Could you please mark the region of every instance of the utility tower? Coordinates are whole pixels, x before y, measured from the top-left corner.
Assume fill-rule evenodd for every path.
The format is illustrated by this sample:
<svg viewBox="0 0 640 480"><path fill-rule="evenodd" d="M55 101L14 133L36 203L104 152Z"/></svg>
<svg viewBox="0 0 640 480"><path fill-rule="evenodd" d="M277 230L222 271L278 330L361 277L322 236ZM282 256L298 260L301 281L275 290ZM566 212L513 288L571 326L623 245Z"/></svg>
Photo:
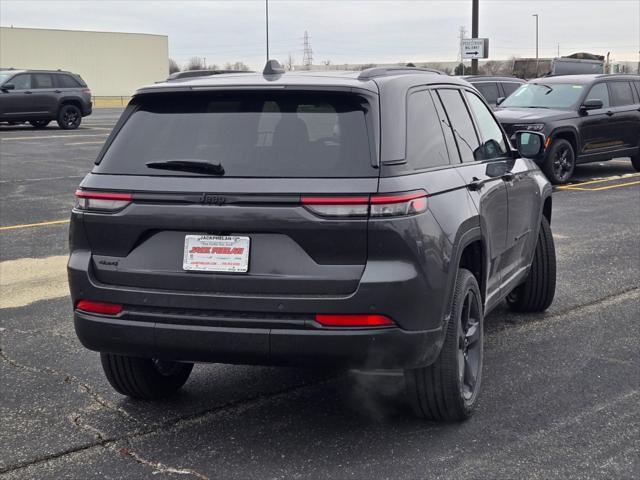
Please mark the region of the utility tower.
<svg viewBox="0 0 640 480"><path fill-rule="evenodd" d="M313 63L313 52L311 48L309 36L307 31L305 29L303 40L303 65L306 70L310 69Z"/></svg>
<svg viewBox="0 0 640 480"><path fill-rule="evenodd" d="M464 60L462 56L463 49L462 47L463 39L466 38L467 31L465 27L460 25L459 30L459 51L458 58L459 62L463 64L463 69L462 73L464 76Z"/></svg>

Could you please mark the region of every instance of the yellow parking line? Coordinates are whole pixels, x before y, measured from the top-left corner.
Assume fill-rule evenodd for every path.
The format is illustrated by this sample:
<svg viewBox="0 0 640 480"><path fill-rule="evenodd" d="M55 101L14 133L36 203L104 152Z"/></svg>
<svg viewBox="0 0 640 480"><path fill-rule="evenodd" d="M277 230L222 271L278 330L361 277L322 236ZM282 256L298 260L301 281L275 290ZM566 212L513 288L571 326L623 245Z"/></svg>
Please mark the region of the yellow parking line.
<svg viewBox="0 0 640 480"><path fill-rule="evenodd" d="M61 220L42 222L38 223L26 224L13 225L9 226L0 227L0 231L12 230L26 228L45 226L52 225L65 224L69 223L69 219Z"/></svg>
<svg viewBox="0 0 640 480"><path fill-rule="evenodd" d="M592 191L600 191L605 190L622 187L636 185L640 185L640 181L634 181L636 182L631 182L601 187L591 188L568 188L565 190L571 190Z"/></svg>
<svg viewBox="0 0 640 480"><path fill-rule="evenodd" d="M619 176L602 179L583 182L579 182L574 184L564 185L556 188L559 189L580 189L577 188L585 185L589 185L597 183L609 182L613 181L626 179L635 177L640 176L640 173L633 173L635 174L630 174L622 176ZM590 189L582 189L587 190L593 191L600 187Z"/></svg>
<svg viewBox="0 0 640 480"><path fill-rule="evenodd" d="M61 135L39 136L34 136L12 137L0 137L0 141L13 140L34 140L38 139L61 138L70 138L85 137L89 137L108 136L108 134L81 134L77 135Z"/></svg>

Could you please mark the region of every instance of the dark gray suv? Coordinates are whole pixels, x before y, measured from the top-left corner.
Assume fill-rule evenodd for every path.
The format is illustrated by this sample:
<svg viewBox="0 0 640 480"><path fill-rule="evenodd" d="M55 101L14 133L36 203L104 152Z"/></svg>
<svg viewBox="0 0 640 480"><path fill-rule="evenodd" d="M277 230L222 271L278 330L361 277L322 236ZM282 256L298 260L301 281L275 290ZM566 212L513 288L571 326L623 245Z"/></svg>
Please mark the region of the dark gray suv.
<svg viewBox="0 0 640 480"><path fill-rule="evenodd" d="M61 129L75 129L80 125L82 117L90 115L92 111L92 102L91 91L80 76L67 71L33 70L10 70L0 70L0 122L6 122L10 124L16 124L28 122L35 128L45 128L52 120L56 120Z"/></svg>
<svg viewBox="0 0 640 480"><path fill-rule="evenodd" d="M116 390L133 398L152 399L170 395L185 383L195 362L309 366L333 366L404 370L409 398L418 416L439 420L461 420L471 415L479 392L483 360L483 318L504 299L517 311L542 311L550 305L555 292L555 253L550 228L552 202L550 185L533 161L521 157L539 154L543 137L535 132L517 134L521 155L513 149L487 105L467 82L414 68L379 69L342 73L287 73L270 63L263 74L224 75L149 86L137 91L79 189L71 218L69 276L77 336L87 348L100 352L105 375Z"/></svg>

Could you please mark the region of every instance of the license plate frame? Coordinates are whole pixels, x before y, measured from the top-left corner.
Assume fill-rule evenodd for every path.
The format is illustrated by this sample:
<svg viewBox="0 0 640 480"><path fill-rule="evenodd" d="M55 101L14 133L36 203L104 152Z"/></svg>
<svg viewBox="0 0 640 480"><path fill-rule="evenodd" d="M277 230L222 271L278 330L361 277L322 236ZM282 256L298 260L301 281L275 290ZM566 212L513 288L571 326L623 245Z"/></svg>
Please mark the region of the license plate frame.
<svg viewBox="0 0 640 480"><path fill-rule="evenodd" d="M184 241L183 270L193 272L236 273L247 273L249 268L250 236L230 235L226 236L216 235L186 235Z"/></svg>

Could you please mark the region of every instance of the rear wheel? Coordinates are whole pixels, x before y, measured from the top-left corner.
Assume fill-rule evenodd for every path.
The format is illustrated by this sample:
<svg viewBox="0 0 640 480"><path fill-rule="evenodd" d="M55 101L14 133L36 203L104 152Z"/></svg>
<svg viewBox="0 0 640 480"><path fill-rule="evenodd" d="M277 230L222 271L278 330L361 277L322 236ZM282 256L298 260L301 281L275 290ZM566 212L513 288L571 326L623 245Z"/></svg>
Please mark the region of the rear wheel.
<svg viewBox="0 0 640 480"><path fill-rule="evenodd" d="M570 142L564 139L555 139L552 144L542 167L545 174L550 181L555 184L561 184L565 183L572 177L575 167L575 153Z"/></svg>
<svg viewBox="0 0 640 480"><path fill-rule="evenodd" d="M42 129L47 127L47 125L51 122L48 120L36 120L28 122L35 128L38 129Z"/></svg>
<svg viewBox="0 0 640 480"><path fill-rule="evenodd" d="M430 366L405 371L405 381L408 395L414 411L418 417L439 421L460 421L469 417L475 409L480 388L483 362L483 311L481 295L476 278L467 269L458 269L450 320L447 325L444 344L437 360Z"/></svg>
<svg viewBox="0 0 640 480"><path fill-rule="evenodd" d="M115 390L122 394L136 399L149 400L161 399L170 396L182 387L189 377L193 367L193 363L182 363L155 359L132 357L114 354L101 353L101 361L104 372L109 382Z"/></svg>
<svg viewBox="0 0 640 480"><path fill-rule="evenodd" d="M59 112L57 120L58 125L63 129L76 129L80 125L82 117L81 111L77 106L73 105L63 105Z"/></svg>
<svg viewBox="0 0 640 480"><path fill-rule="evenodd" d="M633 166L636 171L640 172L640 152L630 158Z"/></svg>
<svg viewBox="0 0 640 480"><path fill-rule="evenodd" d="M528 275L524 283L515 288L507 297L507 303L512 310L520 312L538 312L546 310L552 302L555 294L556 280L556 265L555 248L551 230L547 219L543 216L539 231L537 243L532 264Z"/></svg>

